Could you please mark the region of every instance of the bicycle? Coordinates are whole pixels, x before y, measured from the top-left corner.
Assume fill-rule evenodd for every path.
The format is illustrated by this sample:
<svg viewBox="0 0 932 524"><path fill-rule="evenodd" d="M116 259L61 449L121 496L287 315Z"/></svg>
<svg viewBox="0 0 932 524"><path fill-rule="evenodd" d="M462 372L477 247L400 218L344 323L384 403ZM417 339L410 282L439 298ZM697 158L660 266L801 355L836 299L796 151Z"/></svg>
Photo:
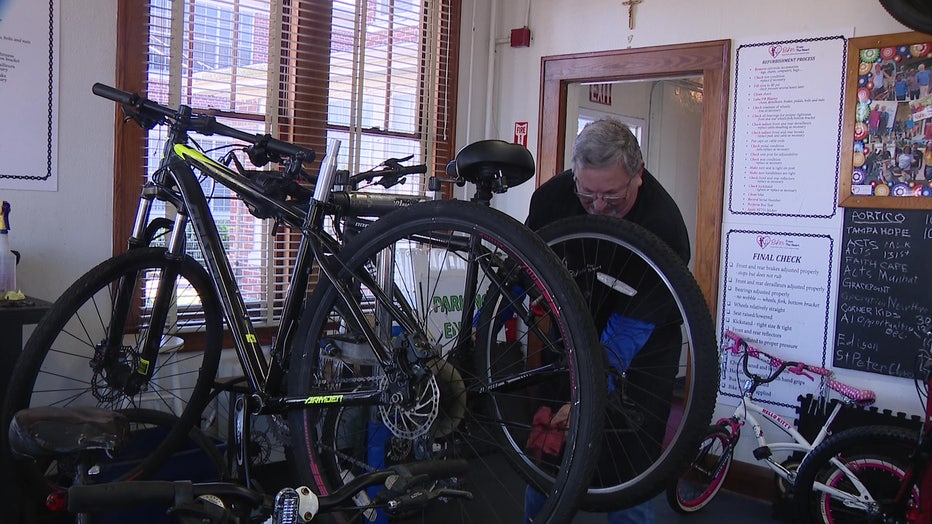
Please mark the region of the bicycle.
<svg viewBox="0 0 932 524"><path fill-rule="evenodd" d="M593 511L610 511L645 501L662 492L669 478L684 468L691 459L711 418L717 391L718 355L713 322L705 299L691 272L676 254L654 234L629 221L603 216L585 215L559 221L537 231L570 271L583 294L597 327L602 330L602 343L612 352L625 353L610 340L615 337L631 340L639 337L631 321L646 322L652 325L650 336L640 351L633 355L619 355L610 362L607 371L614 388L608 396L606 424L596 470L580 508Z"/></svg>
<svg viewBox="0 0 932 524"><path fill-rule="evenodd" d="M15 454L33 459L54 458L62 463L74 463L74 482L64 495L53 502L75 516L75 521L83 524L91 521L95 515L131 519L139 515L113 512L143 508L150 512L161 510L174 521L184 524L236 524L247 523L286 524L312 521L318 515L337 509L362 489L374 486L384 486L376 498L377 505L392 515L402 515L442 497L471 498L471 493L447 488L443 481L466 472L466 462L459 460L443 460L393 466L361 476L329 496L320 497L305 486L283 488L273 497L260 490L251 489L234 482L207 482L151 480L87 484L88 469L104 455L112 458L127 446L132 420L140 414L111 411L93 407L39 407L18 411L10 425L11 446Z"/></svg>
<svg viewBox="0 0 932 524"><path fill-rule="evenodd" d="M844 405L863 407L873 404L876 397L872 391L857 388L837 381L829 369L795 361L784 361L748 344L740 335L728 330L725 334L725 346L723 352L738 356L747 379L742 389L741 400L731 417L721 419L709 427L697 454L686 471L667 487L666 498L671 508L678 513L692 513L701 510L711 501L724 485L743 426L749 423L759 446L753 451L754 459L761 461L775 473L779 491L796 493L797 459L792 457L784 461L777 461L785 454L799 453L807 455L829 435L832 424ZM824 378L824 386L840 394L840 401L835 403L818 433L810 441L794 428L793 424L753 401L754 394L761 385L773 382L786 371L815 381L814 375ZM766 439L761 423L754 414L759 415L793 439L787 442L771 442ZM749 361L752 357L764 362L773 370L761 376L750 369Z"/></svg>
<svg viewBox="0 0 932 524"><path fill-rule="evenodd" d="M917 354L914 370L917 392L924 406L924 414L919 431L884 425L856 427L841 431L824 441L809 454L800 466L794 502L797 516L801 522L870 522L932 524L932 497L928 494L932 486L932 467L928 464L932 453L932 402L928 394L932 379L932 359L929 352L932 318L922 320L919 332L924 336L922 348Z"/></svg>
<svg viewBox="0 0 932 524"><path fill-rule="evenodd" d="M167 125L162 160L142 189L129 250L95 267L68 288L30 338L19 360L3 407L6 424L18 410L32 406L154 407L177 414L180 420L148 457L121 478L145 478L165 462L191 427L197 425L207 402L227 385L214 381L225 334L231 338L245 377L236 400L236 431L230 442L238 470L234 479L251 489L248 424L253 413L287 418L290 461L299 480L325 497L356 475L402 462L468 458L471 471L450 481L450 488L470 490L478 501L491 492L500 503L491 518L509 519L522 511L525 482L550 495L539 521L566 520L584 490L593 465L584 456L597 450L602 423L604 380L597 338L578 289L547 245L516 221L480 202L439 201L355 192L353 184L372 179L388 187L425 167L405 167L396 158L369 172L340 177L344 191L336 190L339 141L331 139L316 178L302 168L315 157L313 151L271 137L239 131L183 104L177 109L97 83L93 93L121 104L127 117L147 129ZM255 215L300 233L282 314L270 349L262 347L210 211L201 178L227 186ZM532 176L530 154L491 140L458 154L451 182L476 184L477 200ZM499 310L507 305L521 320L511 334L523 348L534 337L536 350L507 351L510 359L527 363L495 376L473 366L475 353L497 346L504 327L482 326L475 317L486 295L497 292ZM532 420L524 405L558 400L578 407L563 430L564 451L557 463L542 464L525 449ZM235 170L201 152L190 134L223 136L239 141L253 168L279 162L281 171L247 169L227 154ZM354 424L368 428L367 442L331 439L334 429ZM534 398L531 386L544 382L562 383L556 398ZM155 200L168 202L175 213L173 219L149 218ZM187 225L191 225L203 264L186 253ZM369 511L368 495L362 492L347 518ZM464 516L487 508L461 499L455 501ZM156 230L167 229L164 246L150 247ZM312 269L320 275L315 290L305 299ZM362 446L370 459L344 461ZM546 353L551 364L534 366L535 353ZM370 224L356 218L383 215ZM481 474L495 482L469 481Z"/></svg>

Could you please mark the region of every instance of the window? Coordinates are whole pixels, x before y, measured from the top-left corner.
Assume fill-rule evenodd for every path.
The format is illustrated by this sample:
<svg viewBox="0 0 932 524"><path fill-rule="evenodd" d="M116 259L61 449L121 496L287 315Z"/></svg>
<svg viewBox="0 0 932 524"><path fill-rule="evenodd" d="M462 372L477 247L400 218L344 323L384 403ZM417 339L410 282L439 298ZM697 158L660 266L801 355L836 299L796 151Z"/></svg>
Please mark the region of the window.
<svg viewBox="0 0 932 524"><path fill-rule="evenodd" d="M387 158L414 155L413 161L426 163L437 171L452 157L455 96L447 90L456 85L455 70L459 0L148 0L119 0L118 86L174 107L183 102L197 110L218 110L229 125L256 133L268 133L315 149L322 158L328 137L342 139L338 165L354 172L373 167ZM273 325L278 319L292 260L293 233L283 232L271 237L271 225L254 218L224 187L205 186L254 323ZM115 169L114 250L122 250L129 233L141 183L159 161L162 128L145 133L118 126ZM195 137L203 148L216 150L219 157L230 143L221 137ZM408 176L408 182L397 189L406 193L424 193L426 180Z"/></svg>
<svg viewBox="0 0 932 524"><path fill-rule="evenodd" d="M642 140L642 135L645 124L643 119L625 116L613 113L598 111L586 108L580 108L577 123L577 136L587 124L605 118L613 118L627 125L631 130L639 144L643 145Z"/></svg>

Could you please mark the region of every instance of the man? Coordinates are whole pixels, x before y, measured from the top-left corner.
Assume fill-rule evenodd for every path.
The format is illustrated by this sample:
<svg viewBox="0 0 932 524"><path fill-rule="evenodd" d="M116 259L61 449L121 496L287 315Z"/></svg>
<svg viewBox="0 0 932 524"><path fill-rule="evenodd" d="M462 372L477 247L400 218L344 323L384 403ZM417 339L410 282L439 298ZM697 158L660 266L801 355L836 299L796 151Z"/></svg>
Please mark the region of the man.
<svg viewBox="0 0 932 524"><path fill-rule="evenodd" d="M526 225L536 230L559 219L585 214L604 215L626 219L652 231L687 263L690 258L690 244L686 227L680 211L672 197L646 169L637 139L626 125L614 119L603 119L587 125L577 137L573 147L572 160L573 169L561 173L538 188L532 195ZM653 511L651 500L634 507L607 514L609 523L653 523ZM679 327L675 325L675 332L659 330L648 336L646 345L663 346L669 344L671 337L680 337ZM529 488L526 497L526 513L529 518L543 505L542 496ZM605 313L593 312L597 327L601 330L606 327ZM554 417L568 417L568 410L561 408ZM665 421L668 413L657 413L655 419ZM639 362L636 356L631 365L632 376ZM630 477L630 472L617 472L617 475ZM669 409L661 404L656 410ZM603 467L611 461L600 461Z"/></svg>
<svg viewBox="0 0 932 524"><path fill-rule="evenodd" d="M926 69L925 64L919 64L916 76L919 86L919 98L927 96L930 90L930 83L932 83L932 72Z"/></svg>
<svg viewBox="0 0 932 524"><path fill-rule="evenodd" d="M645 167L637 140L626 125L614 119L604 119L588 124L575 140L572 160L573 168L556 176L537 189L532 196L526 224L534 230L559 219L588 213L624 218L651 231L663 240L687 263L690 258L690 244L686 227L679 209L671 196Z"/></svg>

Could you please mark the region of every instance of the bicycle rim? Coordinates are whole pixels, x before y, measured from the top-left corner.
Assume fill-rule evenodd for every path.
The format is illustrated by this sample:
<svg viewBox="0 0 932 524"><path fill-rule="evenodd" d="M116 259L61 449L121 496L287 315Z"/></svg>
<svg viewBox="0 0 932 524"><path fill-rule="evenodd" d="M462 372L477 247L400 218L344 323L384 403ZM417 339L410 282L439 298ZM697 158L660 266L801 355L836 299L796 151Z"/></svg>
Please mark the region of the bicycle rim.
<svg viewBox="0 0 932 524"><path fill-rule="evenodd" d="M387 247L395 260L388 266L396 302L409 304L416 324L429 340L432 354L415 355L404 332L373 310L368 322L427 377L416 388L415 402L299 411L290 415L298 475L326 494L354 477L390 464L463 457L471 464L466 475L446 480L448 487L472 492L473 500L450 498L407 516L428 523L450 518L468 522L514 522L523 519L525 491L529 481L545 500L534 522L566 521L572 515L592 467L589 453L595 448L600 427L602 379L600 363L588 349L595 347L595 334L576 287L542 242L514 220L483 206L451 201L422 204L389 214L344 248L342 282L351 274L370 274L370 262ZM371 349L359 340L357 323L343 314L332 285L323 282L309 301L293 355L288 382L290 394L335 393L375 387L390 391L398 386L374 362ZM480 338L455 348L456 336L461 329L483 332L481 314L461 325L460 314L469 303L463 250L446 240L481 239L486 267L480 272L477 310L484 310L495 289L507 287L513 312L525 313L522 321L509 322L509 342ZM557 408L565 403L574 405L562 445L550 464L536 452L540 445L529 445L535 415L544 404ZM475 353L490 350L512 362L511 375L496 381L475 366ZM376 518L367 507L377 494L360 493L341 518ZM488 411L487 397L511 395L513 402L507 413ZM543 383L554 384L554 398L536 397L534 389ZM361 300L372 294L367 285L352 279ZM503 429L509 433L511 445L502 447L499 435ZM549 366L532 360L545 352ZM553 328L542 328L542 318L552 322ZM294 376L314 379L295 381Z"/></svg>
<svg viewBox="0 0 932 524"><path fill-rule="evenodd" d="M198 420L209 393L219 360L222 331L222 317L207 274L194 260L187 257L182 261L169 261L163 255L165 250L140 248L117 256L102 263L77 280L54 304L27 342L16 367L4 408L4 416L7 423L18 409L36 406L97 406L114 410L137 409L164 412L176 422L172 428L152 442L148 453L124 469L118 476L122 479L144 478L157 470L168 458ZM163 331L157 361L145 363L140 360L140 342L149 328L147 315L153 306L152 279L168 268L179 274L173 295L169 299L170 318ZM136 291L131 311L115 312L115 294L121 283ZM126 387L128 376L147 365L153 368L152 379L131 389ZM109 333L119 333L120 343L111 345L105 344ZM112 319L126 320L123 325L113 326ZM184 351L198 343L201 351Z"/></svg>
<svg viewBox="0 0 932 524"><path fill-rule="evenodd" d="M587 215L561 220L538 231L574 276L602 337L610 384L601 457L582 507L592 510L611 510L642 502L660 493L671 479L680 473L692 459L711 418L718 387L718 355L710 312L697 282L676 254L656 236L633 223L608 217ZM642 348L632 356L623 352L643 344ZM614 332L606 328L613 322L617 322ZM645 331L645 325L652 325L654 329Z"/></svg>
<svg viewBox="0 0 932 524"><path fill-rule="evenodd" d="M848 429L831 436L807 455L799 469L794 490L794 500L798 516L803 522L848 523L889 522L907 522L907 509L919 500L918 490L913 485L908 499L898 506L894 501L901 487L909 465L909 457L918 440L918 433L899 428L883 426L865 426ZM861 494L846 471L838 465L843 464L867 489L867 494ZM827 493L816 488L816 481L848 495L846 496ZM851 501L863 501L866 495L873 502L868 505Z"/></svg>
<svg viewBox="0 0 932 524"><path fill-rule="evenodd" d="M876 512L891 516L890 508L905 476L905 465L889 458L873 456L857 456L845 458L845 465L855 476L869 488L871 495L878 504ZM824 493L817 496L818 513L824 522L830 524L869 522L885 522L884 518L851 507L838 498ZM827 473L821 481L828 486L847 492L853 492L854 486L846 474L838 469ZM914 496L918 497L918 491Z"/></svg>
<svg viewBox="0 0 932 524"><path fill-rule="evenodd" d="M699 452L684 474L677 479L667 491L667 499L671 508L680 513L691 513L699 510L706 506L720 490L730 467L733 455L728 445L729 433L722 426L714 425L709 428L707 435L699 445Z"/></svg>

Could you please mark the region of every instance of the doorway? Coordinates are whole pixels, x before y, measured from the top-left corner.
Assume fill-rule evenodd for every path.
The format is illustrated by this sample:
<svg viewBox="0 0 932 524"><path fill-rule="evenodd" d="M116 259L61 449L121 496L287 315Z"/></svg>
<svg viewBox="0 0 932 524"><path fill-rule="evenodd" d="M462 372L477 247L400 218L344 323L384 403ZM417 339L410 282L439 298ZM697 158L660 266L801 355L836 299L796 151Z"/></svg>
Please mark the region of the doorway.
<svg viewBox="0 0 932 524"><path fill-rule="evenodd" d="M564 165L567 140L572 141L573 134L567 135L568 93L573 85L687 78L699 78L703 87L699 154L695 163L699 167L696 188L695 233L693 237L693 272L713 313L717 305L724 178L730 51L730 40L721 40L699 43L542 57L541 101L539 118L540 132L538 147L538 186L559 172Z"/></svg>
<svg viewBox="0 0 932 524"><path fill-rule="evenodd" d="M700 139L702 119L702 77L689 77L680 79L641 80L596 84L573 83L567 90L567 109L564 160L568 164L557 170L568 168L572 153L573 139L587 123L603 118L613 118L629 126L641 147L646 167L673 197L683 215L691 242L696 238L699 170L696 161L700 153ZM690 262L691 270L695 264L694 257Z"/></svg>

